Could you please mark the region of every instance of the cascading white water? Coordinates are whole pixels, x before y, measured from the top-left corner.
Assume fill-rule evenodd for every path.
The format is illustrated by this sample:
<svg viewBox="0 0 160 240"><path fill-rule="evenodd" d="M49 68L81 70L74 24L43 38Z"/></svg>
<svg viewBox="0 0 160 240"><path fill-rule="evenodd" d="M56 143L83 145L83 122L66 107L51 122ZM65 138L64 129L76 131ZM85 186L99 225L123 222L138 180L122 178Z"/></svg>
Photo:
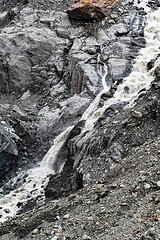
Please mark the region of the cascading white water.
<svg viewBox="0 0 160 240"><path fill-rule="evenodd" d="M52 167L56 160L57 155L59 151L63 145L63 144L66 139L66 138L73 128L75 126L70 126L55 139L54 144L49 150L45 156L44 157L40 164L40 168L42 168L46 166L48 166L51 170L52 168ZM60 173L63 167L63 165L61 165L59 171ZM52 173L54 173L54 170L52 170Z"/></svg>
<svg viewBox="0 0 160 240"><path fill-rule="evenodd" d="M136 62L133 67L133 69L130 75L124 79L123 78L123 83L119 85L113 97L106 101L103 107L95 109L98 105L97 100L99 100L101 96L105 91L100 92L96 98L91 104L87 110L82 116L82 120L86 120L86 123L84 131L93 129L94 124L97 119L101 116L108 107L114 104L125 101L126 102L130 102L130 106L138 95L138 92L142 89L149 89L151 83L154 79L153 73L155 68L159 65L159 59L155 64L154 69L147 71L147 64L150 60L155 59L159 52L160 44L160 10L154 11L156 12L151 12L149 8L145 4L149 1L143 0L145 1L141 1L141 7L143 6L147 13L147 25L144 30L144 36L146 40L146 47L141 49L139 56L136 60ZM126 92L124 91L127 86L128 91Z"/></svg>
<svg viewBox="0 0 160 240"><path fill-rule="evenodd" d="M106 85L105 78L107 74L107 68L104 64L103 67L102 81L103 89L97 96L84 113L81 120L87 120L84 129L83 127L83 132L90 130L93 128L95 122L103 113L110 105L118 103L124 101L130 101L130 107L134 99L138 96L138 92L143 88L148 89L150 85L154 78L153 75L153 70L147 71L147 62L156 57L160 50L160 9L153 12L146 6L148 1L144 0L137 4L137 5L144 8L147 13L147 25L144 31L146 42L146 47L141 50L131 73L128 77L124 79L122 84L118 86L114 96L105 102L103 107L99 108L99 102L102 94L108 91L109 87ZM13 183L18 181L19 178L21 182L25 176L25 180L21 186L17 189L12 191L7 195L3 196L0 200L0 207L3 207L0 210L0 216L1 214L0 222L3 222L9 218L15 216L18 209L17 204L19 202L26 202L26 199L30 199L34 197L40 196L41 203L44 199L43 189L48 180L47 174L54 174L54 169L51 168L55 161L59 161L56 158L59 151L63 145L65 141L73 126L68 128L55 139L54 144L50 149L41 162L39 167L31 169L26 172L22 172L17 176L10 181ZM59 172L63 169L63 163L60 167ZM155 64L155 68L160 62L158 60ZM126 86L128 90L127 94L125 90Z"/></svg>

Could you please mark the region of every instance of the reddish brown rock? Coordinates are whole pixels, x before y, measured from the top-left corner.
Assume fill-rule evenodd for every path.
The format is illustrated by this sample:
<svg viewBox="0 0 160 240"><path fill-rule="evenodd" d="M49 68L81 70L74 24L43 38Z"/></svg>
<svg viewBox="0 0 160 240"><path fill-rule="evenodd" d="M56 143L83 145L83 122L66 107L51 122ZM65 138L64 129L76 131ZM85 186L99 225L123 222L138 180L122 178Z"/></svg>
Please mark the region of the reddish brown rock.
<svg viewBox="0 0 160 240"><path fill-rule="evenodd" d="M119 0L76 0L74 5L67 11L69 15L70 18L76 20L96 20L104 18L106 16L107 12L109 12L115 4L117 4Z"/></svg>

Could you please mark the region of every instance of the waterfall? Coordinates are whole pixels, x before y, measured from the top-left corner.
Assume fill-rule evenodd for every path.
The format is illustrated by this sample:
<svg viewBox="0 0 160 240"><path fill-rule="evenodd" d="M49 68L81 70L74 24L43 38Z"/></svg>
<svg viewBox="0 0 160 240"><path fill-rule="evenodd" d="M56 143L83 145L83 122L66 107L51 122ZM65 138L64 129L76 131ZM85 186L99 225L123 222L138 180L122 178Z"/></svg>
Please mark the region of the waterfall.
<svg viewBox="0 0 160 240"><path fill-rule="evenodd" d="M143 0L140 4L136 3L138 7L143 7L147 13L147 24L144 30L144 34L146 41L146 47L141 49L139 55L134 65L131 73L128 77L124 78L122 84L118 85L117 89L113 97L109 99L104 103L103 107L99 107L99 103L101 99L102 94L106 93L110 88L106 84L105 80L107 73L107 68L105 64L102 64L100 71L102 82L103 89L96 97L84 113L81 118L81 120L85 120L85 125L82 130L83 132L94 129L94 124L109 106L125 101L131 103L126 107L131 107L134 103L134 101L137 97L140 90L144 89L148 90L154 78L153 74L154 70L147 71L147 64L150 60L155 59L159 52L160 44L160 8L152 13L147 6L147 0ZM17 176L11 180L10 180L9 184L17 181L21 182L20 187L12 191L7 195L3 196L0 200L0 204L2 208L0 210L1 216L0 221L3 222L9 218L15 216L18 210L17 204L21 202L22 204L26 202L26 199L34 198L41 203L44 201L44 188L48 181L48 174L54 174L54 169L52 169L53 164L58 160L57 155L64 143L68 135L73 128L72 125L63 132L54 140L54 144L47 153L42 160L39 166L35 168L31 169L26 172L22 172ZM64 163L60 167L59 172L62 171ZM155 68L160 62L156 61L154 68ZM9 209L9 212L5 211L5 209ZM100 61L100 58L97 60Z"/></svg>
<svg viewBox="0 0 160 240"><path fill-rule="evenodd" d="M54 164L56 160L57 155L59 151L63 145L69 133L70 133L74 126L70 126L72 127L69 127L63 132L59 135L57 137L54 141L54 144L53 145L49 150L42 160L40 164L40 168L42 168L46 166L47 166L52 169L52 167ZM59 172L61 172L61 171L63 167L64 166L61 166ZM53 171L52 173L54 173L54 168Z"/></svg>
<svg viewBox="0 0 160 240"><path fill-rule="evenodd" d="M147 12L147 21L148 19L147 25L144 30L144 35L146 42L146 47L141 49L138 57L135 64L133 65L133 69L130 75L124 79L123 78L123 83L119 85L113 97L106 101L102 108L97 108L98 102L101 98L102 94L108 90L106 86L104 90L102 90L91 104L81 118L86 120L85 130L82 131L92 130L94 124L99 117L104 113L107 108L113 104L116 104L125 101L131 103L127 106L133 106L133 101L137 98L140 91L142 89L148 90L151 84L154 79L153 73L155 68L159 65L159 60L156 61L154 68L147 72L147 63L151 60L156 58L159 52L160 44L160 9L154 12L150 12L149 8L145 4L145 9ZM148 1L143 1L143 7L146 2ZM127 92L124 90L127 88ZM102 81L104 82L103 76Z"/></svg>

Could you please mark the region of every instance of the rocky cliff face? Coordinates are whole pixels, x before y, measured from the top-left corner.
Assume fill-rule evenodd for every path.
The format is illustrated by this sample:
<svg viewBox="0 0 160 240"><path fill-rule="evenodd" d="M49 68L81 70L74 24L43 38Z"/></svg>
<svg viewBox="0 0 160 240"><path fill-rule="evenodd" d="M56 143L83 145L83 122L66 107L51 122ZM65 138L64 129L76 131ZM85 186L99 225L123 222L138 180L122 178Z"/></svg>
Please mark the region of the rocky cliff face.
<svg viewBox="0 0 160 240"><path fill-rule="evenodd" d="M140 50L146 46L144 28L147 23L145 10L142 6L136 7L133 1L113 1L108 11L103 9L105 1L101 1L96 18L93 12L93 7L91 12L87 11L87 16L77 11L83 10L86 3L82 1L81 9L75 9L81 1L73 5L73 1L51 1L36 0L29 1L0 1L1 10L0 21L0 141L0 176L3 180L2 185L15 175L22 169L27 169L36 165L52 145L55 137L68 127L73 126L57 156L57 160L53 166L57 174L51 176L48 184L45 189L45 195L48 202L45 206L4 223L0 228L1 239L17 239L21 237L25 239L82 239L158 239L158 230L159 212L158 208L159 176L157 163L160 159L158 154L160 126L160 73L159 66L154 70L154 64L159 58L159 54L153 59L149 59L145 69L153 70L154 80L149 90L141 89L133 107L125 108L129 101L121 101L108 107L95 121L92 129L83 132L87 119L81 119L83 113L104 87L102 80L103 76L108 91L101 95L97 107L102 108L108 100L112 98L118 87L131 72ZM18 188L20 183L14 184L12 182L2 189L0 197L8 194L11 189ZM28 202L18 213L24 212L37 206L31 195ZM159 9L159 1L152 2L148 0L148 6L153 10ZM59 174L59 165L64 164L63 171ZM126 98L130 86L125 86ZM92 21L102 16L102 20ZM134 198L137 205L136 209L133 199ZM93 16L88 18L88 13ZM147 215L151 216L148 221ZM146 220L148 225L144 226Z"/></svg>
<svg viewBox="0 0 160 240"><path fill-rule="evenodd" d="M35 141L38 149L40 145L41 138L49 139L51 140L67 126L76 123L89 104L102 88L100 70L97 64L97 57L99 54L101 65L106 64L108 71L106 78L108 86L119 83L123 77L128 75L132 67L132 63L138 52L139 48L145 46L145 41L143 37L143 29L145 22L142 10L138 11L132 8L128 11L128 5L122 6L118 5L113 9L112 14L107 16L103 22L90 23L70 22L67 13L64 12L72 2L56 2L52 3L48 2L44 3L34 1L22 9L23 3L16 5L17 9L13 7L8 11L14 10L15 13L14 20L10 20L9 26L1 29L0 40L0 54L1 58L0 63L0 90L2 95L2 99L1 109L4 120L8 122L23 142L19 141L19 153L24 162L29 158L23 155L27 153L26 148L30 147L31 138ZM40 154L41 158L46 150L41 149ZM13 121L7 115L11 114ZM34 157L32 149L30 155ZM46 10L50 7L50 11ZM120 15L124 12L123 16Z"/></svg>

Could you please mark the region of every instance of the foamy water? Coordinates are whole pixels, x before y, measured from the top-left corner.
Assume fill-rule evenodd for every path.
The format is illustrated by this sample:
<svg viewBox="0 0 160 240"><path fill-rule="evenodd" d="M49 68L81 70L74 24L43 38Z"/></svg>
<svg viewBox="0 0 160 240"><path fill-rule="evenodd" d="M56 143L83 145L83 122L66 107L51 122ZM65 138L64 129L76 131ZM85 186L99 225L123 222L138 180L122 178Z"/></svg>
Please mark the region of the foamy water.
<svg viewBox="0 0 160 240"><path fill-rule="evenodd" d="M139 55L133 67L131 74L123 80L123 83L119 85L113 97L106 101L105 102L103 107L99 108L99 103L102 94L108 92L109 88L106 84L105 80L107 73L107 67L104 65L101 66L100 72L102 80L103 89L96 97L82 116L81 120L86 120L86 123L83 132L93 129L94 124L103 113L110 105L125 101L129 101L131 106L133 102L137 97L140 90L145 88L146 90L150 88L151 83L154 79L153 73L154 69L147 71L147 64L151 59L155 59L160 50L160 9L151 13L150 10L145 4L149 1L143 0L138 4L136 0L137 5L144 8L147 13L147 24L144 30L144 33L146 41L146 47L141 49ZM43 159L38 167L31 169L26 172L22 172L17 176L10 181L11 184L18 182L21 182L20 187L12 191L7 195L0 199L0 207L3 207L0 210L0 215L2 215L0 222L4 222L6 220L10 217L15 217L18 210L17 203L25 203L27 199L31 199L39 197L39 205L44 201L44 188L48 181L48 174L54 174L54 169L52 169L53 164L58 161L57 156L59 151L63 145L69 133L73 129L73 125L59 135L54 141L54 145L50 149ZM61 172L63 168L64 163L59 167L59 172ZM160 63L159 59L155 64L155 68ZM7 213L5 212L8 208L9 212ZM126 88L128 89L126 93Z"/></svg>

